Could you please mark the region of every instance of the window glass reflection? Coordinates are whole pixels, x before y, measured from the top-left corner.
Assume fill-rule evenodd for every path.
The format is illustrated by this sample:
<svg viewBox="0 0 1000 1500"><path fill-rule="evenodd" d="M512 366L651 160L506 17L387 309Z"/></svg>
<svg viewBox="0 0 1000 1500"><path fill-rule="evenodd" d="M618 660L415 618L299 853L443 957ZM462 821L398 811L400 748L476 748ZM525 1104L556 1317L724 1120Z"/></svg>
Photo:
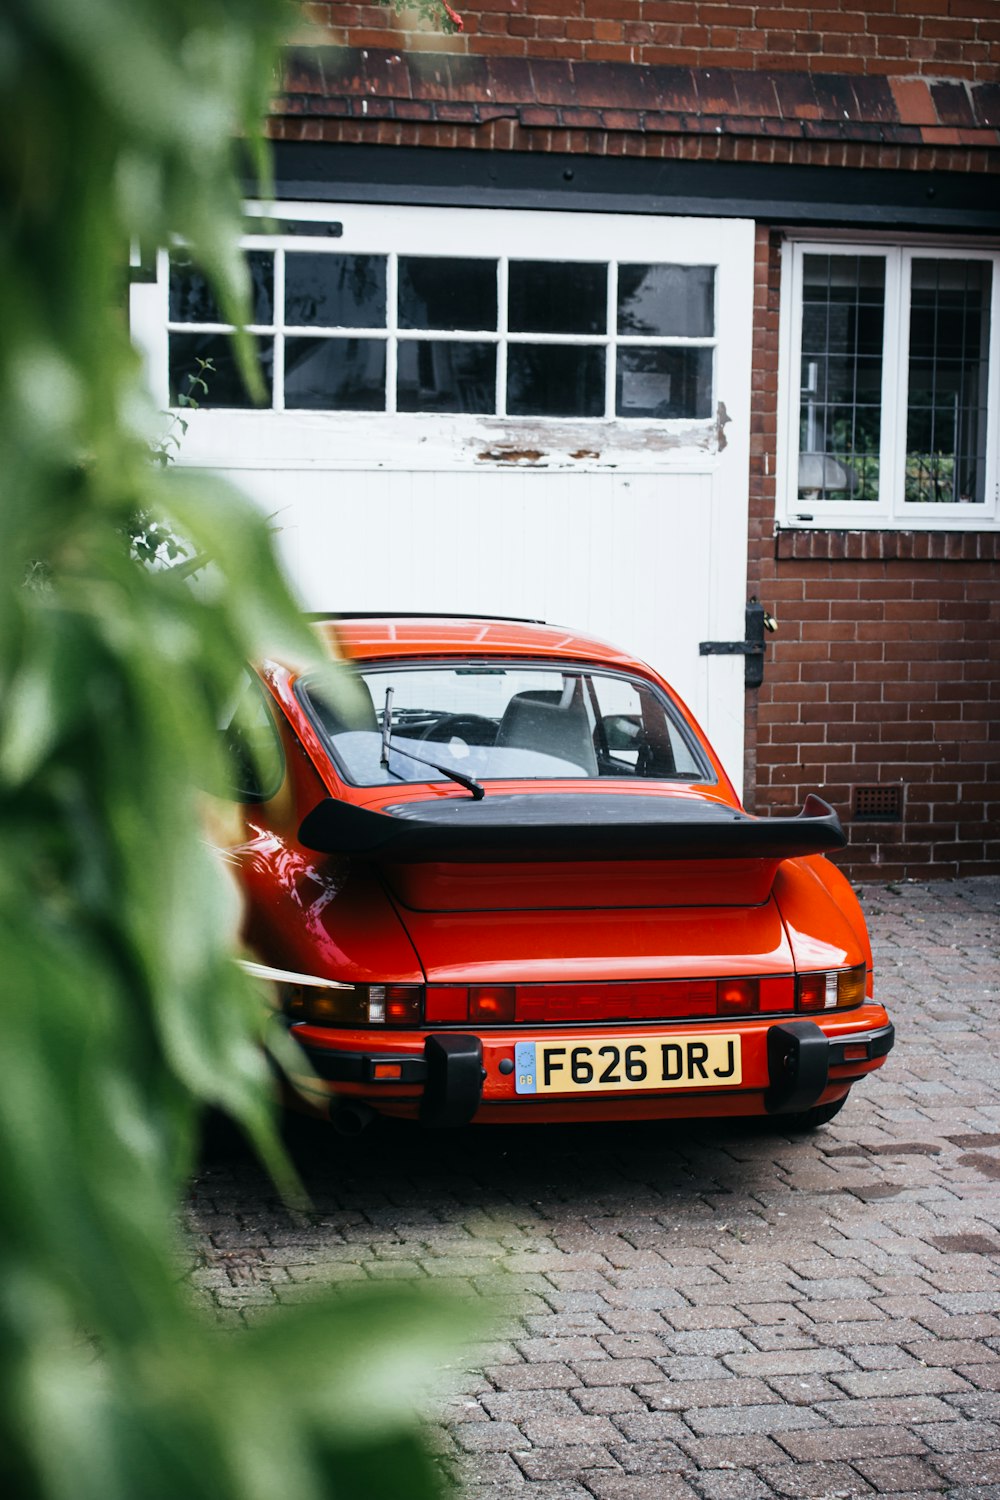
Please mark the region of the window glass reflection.
<svg viewBox="0 0 1000 1500"><path fill-rule="evenodd" d="M618 331L623 334L686 337L711 337L714 331L715 267L701 266L619 264L618 273Z"/></svg>
<svg viewBox="0 0 1000 1500"><path fill-rule="evenodd" d="M518 416L603 417L605 408L605 348L590 346L537 345L515 344L508 348L507 410L509 414Z"/></svg>
<svg viewBox="0 0 1000 1500"><path fill-rule="evenodd" d="M401 340L398 347L397 382L397 409L402 412L422 412L486 414L496 410L496 348L495 344L437 340Z"/></svg>
<svg viewBox="0 0 1000 1500"><path fill-rule="evenodd" d="M803 258L803 296L800 419L799 497L810 502L826 498L871 502L878 500L881 436L882 348L885 318L885 259L881 256L807 254Z"/></svg>
<svg viewBox="0 0 1000 1500"><path fill-rule="evenodd" d="M910 503L984 503L985 477L991 266L984 261L913 259L911 277L905 500Z"/></svg>
<svg viewBox="0 0 1000 1500"><path fill-rule="evenodd" d="M222 333L170 333L169 338L169 371L170 405L177 405L180 397L191 398L200 408L247 408L257 405L247 391L236 361L233 335ZM254 343L258 367L265 387L267 405L271 402L273 360L273 339L255 338ZM209 361L212 368L203 368L201 361Z"/></svg>
<svg viewBox="0 0 1000 1500"><path fill-rule="evenodd" d="M709 348L627 347L619 347L616 389L616 411L619 416L664 420L678 418L702 419L712 416L712 382L713 350Z"/></svg>
<svg viewBox="0 0 1000 1500"><path fill-rule="evenodd" d="M540 261L511 261L509 267L508 326L514 332L555 333L605 333L607 328L607 266L601 264Z"/></svg>
<svg viewBox="0 0 1000 1500"><path fill-rule="evenodd" d="M484 331L497 329L497 262L493 260L400 256L398 263L398 323L400 328L410 329Z"/></svg>
<svg viewBox="0 0 1000 1500"><path fill-rule="evenodd" d="M285 341L285 407L291 409L380 411L385 409L385 379L386 345L381 339L288 337Z"/></svg>
<svg viewBox="0 0 1000 1500"><path fill-rule="evenodd" d="M169 321L174 322L201 323L220 323L225 322L206 277L183 252L174 252L170 258L169 289ZM258 325L270 324L273 320L273 252L252 250L246 253L245 258L251 282L251 323Z"/></svg>
<svg viewBox="0 0 1000 1500"><path fill-rule="evenodd" d="M288 252L285 258L285 322L292 326L371 328L385 327L386 319L386 256Z"/></svg>

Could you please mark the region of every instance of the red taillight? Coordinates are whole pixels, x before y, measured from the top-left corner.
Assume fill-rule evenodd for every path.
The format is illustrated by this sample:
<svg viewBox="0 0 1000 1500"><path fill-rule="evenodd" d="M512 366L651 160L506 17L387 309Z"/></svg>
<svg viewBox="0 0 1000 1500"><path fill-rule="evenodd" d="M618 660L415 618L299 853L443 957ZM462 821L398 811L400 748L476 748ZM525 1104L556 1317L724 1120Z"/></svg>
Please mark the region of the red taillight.
<svg viewBox="0 0 1000 1500"><path fill-rule="evenodd" d="M372 1069L372 1075L375 1081L383 1081L400 1080L402 1076L402 1065L398 1063L376 1063Z"/></svg>
<svg viewBox="0 0 1000 1500"><path fill-rule="evenodd" d="M516 991L514 986L470 986L468 993L468 1011L470 1020L488 1024L512 1023L515 1018Z"/></svg>
<svg viewBox="0 0 1000 1500"><path fill-rule="evenodd" d="M421 1006L422 990L421 986L399 985L386 985L385 990L385 1023L391 1025L421 1025Z"/></svg>
<svg viewBox="0 0 1000 1500"><path fill-rule="evenodd" d="M460 1024L468 1021L469 1013L468 991L467 986L434 985L427 988L425 1003L425 1018L428 1024Z"/></svg>
<svg viewBox="0 0 1000 1500"><path fill-rule="evenodd" d="M759 981L754 978L720 980L717 985L716 1001L717 1013L721 1015L735 1015L756 1013L759 1009Z"/></svg>
<svg viewBox="0 0 1000 1500"><path fill-rule="evenodd" d="M822 1010L828 1007L827 992L827 975L823 973L799 975L797 983L797 1009L809 1011ZM834 987L832 999L829 1003L831 1007L835 1005L836 992Z"/></svg>

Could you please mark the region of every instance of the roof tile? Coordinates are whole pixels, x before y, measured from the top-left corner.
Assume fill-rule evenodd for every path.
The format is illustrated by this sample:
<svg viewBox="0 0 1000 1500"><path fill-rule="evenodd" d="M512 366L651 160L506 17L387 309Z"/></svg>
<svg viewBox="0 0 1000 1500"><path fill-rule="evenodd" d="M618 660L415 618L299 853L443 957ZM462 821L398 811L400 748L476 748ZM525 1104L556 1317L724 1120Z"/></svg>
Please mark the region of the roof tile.
<svg viewBox="0 0 1000 1500"><path fill-rule="evenodd" d="M368 48L364 60L367 91L372 94L393 98L407 98L412 97L407 55Z"/></svg>
<svg viewBox="0 0 1000 1500"><path fill-rule="evenodd" d="M786 72L775 76L773 80L779 113L782 118L809 119L820 118L821 111L810 76L804 73Z"/></svg>
<svg viewBox="0 0 1000 1500"><path fill-rule="evenodd" d="M938 118L942 124L973 128L977 123L965 85L959 82L936 82L931 84L930 90Z"/></svg>
<svg viewBox="0 0 1000 1500"><path fill-rule="evenodd" d="M821 118L847 121L861 116L861 107L853 88L854 79L845 75L825 74L814 74L811 79L814 92L821 111Z"/></svg>
<svg viewBox="0 0 1000 1500"><path fill-rule="evenodd" d="M725 115L742 113L736 92L731 71L719 68L713 68L696 74L695 80L697 89L699 106L702 113L708 115Z"/></svg>
<svg viewBox="0 0 1000 1500"><path fill-rule="evenodd" d="M972 91L972 100L977 123L983 126L991 126L1000 128L1000 82L976 86Z"/></svg>
<svg viewBox="0 0 1000 1500"><path fill-rule="evenodd" d="M854 75L851 81L852 90L855 96L859 119L871 123L895 123L898 117L894 98L887 78L879 76L860 76Z"/></svg>
<svg viewBox="0 0 1000 1500"><path fill-rule="evenodd" d="M695 114L700 107L693 69L670 66L657 66L649 70L652 98L649 107L667 110L680 110Z"/></svg>
<svg viewBox="0 0 1000 1500"><path fill-rule="evenodd" d="M576 94L572 65L567 61L560 59L529 59L529 66L533 87L533 96L531 102L556 106L573 102Z"/></svg>
<svg viewBox="0 0 1000 1500"><path fill-rule="evenodd" d="M533 102L534 96L531 75L527 61L522 58L491 56L488 60L488 77L493 99L498 102Z"/></svg>
<svg viewBox="0 0 1000 1500"><path fill-rule="evenodd" d="M271 107L274 114L358 116L361 100L369 117L479 122L518 117L523 125L658 133L885 142L901 144L1000 148L1000 82L970 86L960 82L840 74L643 65L414 52L322 46L294 48L286 54L284 88Z"/></svg>
<svg viewBox="0 0 1000 1500"><path fill-rule="evenodd" d="M918 126L929 123L936 118L936 109L926 80L891 78L890 87L895 101L898 118L902 124Z"/></svg>
<svg viewBox="0 0 1000 1500"><path fill-rule="evenodd" d="M741 115L748 116L770 117L782 115L773 77L766 73L750 72L733 72L732 78Z"/></svg>

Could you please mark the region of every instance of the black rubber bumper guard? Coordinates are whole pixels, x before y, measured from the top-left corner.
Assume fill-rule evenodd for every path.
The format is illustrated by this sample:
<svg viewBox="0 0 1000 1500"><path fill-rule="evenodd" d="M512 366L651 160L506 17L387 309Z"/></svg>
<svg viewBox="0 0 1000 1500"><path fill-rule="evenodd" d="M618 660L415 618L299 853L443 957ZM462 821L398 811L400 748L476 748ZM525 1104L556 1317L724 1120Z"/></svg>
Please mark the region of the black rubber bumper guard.
<svg viewBox="0 0 1000 1500"><path fill-rule="evenodd" d="M828 1085L830 1068L853 1062L864 1062L888 1055L894 1043L894 1029L892 1024L874 1031L858 1033L838 1040L829 1040L815 1021L797 1020L772 1026L767 1033L767 1050L769 1085L764 1098L765 1108L771 1113L799 1113L814 1106Z"/></svg>
<svg viewBox="0 0 1000 1500"><path fill-rule="evenodd" d="M424 1055L330 1051L302 1044L316 1075L331 1082L376 1082L375 1066L393 1063L401 1068L397 1083L424 1085L419 1118L428 1127L459 1126L470 1122L480 1105L485 1074L482 1064L482 1047L478 1036L459 1033L441 1033L426 1037ZM831 1067L883 1057L891 1051L895 1037L893 1025L831 1041L813 1020L796 1020L770 1026L767 1036L769 1086L763 1100L769 1113L797 1113L812 1108L827 1086Z"/></svg>
<svg viewBox="0 0 1000 1500"><path fill-rule="evenodd" d="M421 1123L430 1127L459 1126L470 1122L480 1105L485 1074L482 1063L482 1047L478 1036L457 1033L443 1033L426 1037L424 1055L382 1053L353 1053L327 1050L302 1044L316 1075L328 1081L367 1083L376 1081L375 1066L387 1064L400 1066L400 1076L392 1082L407 1084L422 1083L424 1088L420 1112Z"/></svg>

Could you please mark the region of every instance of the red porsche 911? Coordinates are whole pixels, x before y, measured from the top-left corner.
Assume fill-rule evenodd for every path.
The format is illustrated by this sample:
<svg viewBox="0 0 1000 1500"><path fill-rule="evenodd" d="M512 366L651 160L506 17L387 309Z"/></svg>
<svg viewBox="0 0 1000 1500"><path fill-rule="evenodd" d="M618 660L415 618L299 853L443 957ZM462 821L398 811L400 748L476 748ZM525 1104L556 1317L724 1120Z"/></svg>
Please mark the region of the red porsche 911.
<svg viewBox="0 0 1000 1500"><path fill-rule="evenodd" d="M676 695L651 668L604 643L540 624L498 619L350 617L319 625L321 635L354 665L349 695L273 662L261 669L254 740L265 748L254 787L246 789L244 838L230 852L246 896L249 967L273 982L278 1019L299 1045L297 1089L344 1131L357 1132L377 1113L414 1119L426 1125L776 1115L797 1129L821 1125L840 1111L853 1084L882 1065L893 1044L893 1027L874 995L871 952L862 912L847 880L823 855L846 842L836 814L816 795L796 815L756 818L744 812L713 750Z"/></svg>

